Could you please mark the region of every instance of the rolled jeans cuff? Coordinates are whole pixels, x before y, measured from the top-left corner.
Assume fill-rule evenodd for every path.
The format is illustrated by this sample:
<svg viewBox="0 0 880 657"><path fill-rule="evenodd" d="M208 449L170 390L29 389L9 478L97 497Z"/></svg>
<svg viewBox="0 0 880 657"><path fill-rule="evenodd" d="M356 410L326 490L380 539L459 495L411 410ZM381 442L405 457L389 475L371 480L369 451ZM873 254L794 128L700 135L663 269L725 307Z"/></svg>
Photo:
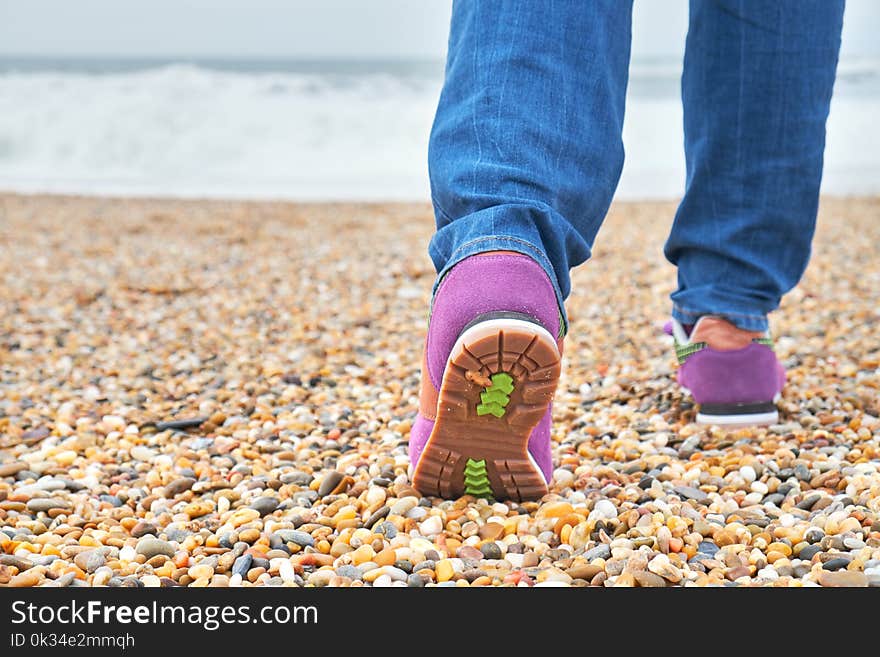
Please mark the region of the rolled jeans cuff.
<svg viewBox="0 0 880 657"><path fill-rule="evenodd" d="M674 304L672 314L674 318L683 324L695 324L703 316L709 315L721 317L725 319L741 329L749 331L767 331L769 327L767 316L763 314L752 314L731 310L724 310L714 307L710 310L695 310Z"/></svg>

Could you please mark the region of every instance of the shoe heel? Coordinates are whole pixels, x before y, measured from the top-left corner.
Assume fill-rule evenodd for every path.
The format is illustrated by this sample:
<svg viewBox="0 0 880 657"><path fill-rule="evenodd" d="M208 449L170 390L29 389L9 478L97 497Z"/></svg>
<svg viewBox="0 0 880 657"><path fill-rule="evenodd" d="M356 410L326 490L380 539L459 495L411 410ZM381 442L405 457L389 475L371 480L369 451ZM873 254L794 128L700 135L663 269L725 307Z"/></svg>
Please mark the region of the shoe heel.
<svg viewBox="0 0 880 657"><path fill-rule="evenodd" d="M413 485L424 494L453 498L465 495L520 501L539 498L547 493L547 482L528 452L528 442L532 431L544 416L554 395L561 370L561 359L554 337L540 325L505 313L504 317L487 319L472 324L462 332L452 349L445 368L439 396L435 425L413 474Z"/></svg>

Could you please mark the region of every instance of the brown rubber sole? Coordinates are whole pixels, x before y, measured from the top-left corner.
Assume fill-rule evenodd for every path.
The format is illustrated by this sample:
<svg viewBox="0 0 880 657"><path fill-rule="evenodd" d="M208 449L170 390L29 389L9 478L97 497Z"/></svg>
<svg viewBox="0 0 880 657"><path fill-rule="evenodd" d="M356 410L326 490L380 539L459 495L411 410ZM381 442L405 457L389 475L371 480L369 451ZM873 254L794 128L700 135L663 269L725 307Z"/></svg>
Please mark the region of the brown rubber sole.
<svg viewBox="0 0 880 657"><path fill-rule="evenodd" d="M541 472L528 453L528 441L533 429L541 420L554 396L561 370L561 361L556 342L542 326L523 321L491 320L473 326L461 335L447 361L439 394L437 415L433 430L413 474L413 485L423 494L452 499L466 494L519 501L539 499L549 491Z"/></svg>

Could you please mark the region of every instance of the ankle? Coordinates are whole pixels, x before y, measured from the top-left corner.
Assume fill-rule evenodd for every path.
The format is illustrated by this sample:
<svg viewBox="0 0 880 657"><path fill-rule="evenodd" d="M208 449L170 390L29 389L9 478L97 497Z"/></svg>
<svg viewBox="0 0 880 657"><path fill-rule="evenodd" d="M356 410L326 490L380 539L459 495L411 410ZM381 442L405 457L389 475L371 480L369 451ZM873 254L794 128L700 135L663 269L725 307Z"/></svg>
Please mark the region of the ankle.
<svg viewBox="0 0 880 657"><path fill-rule="evenodd" d="M691 343L704 342L710 347L720 351L741 349L747 346L755 339L764 336L763 332L749 331L739 328L727 320L720 317L708 316L703 316L696 324L690 336Z"/></svg>

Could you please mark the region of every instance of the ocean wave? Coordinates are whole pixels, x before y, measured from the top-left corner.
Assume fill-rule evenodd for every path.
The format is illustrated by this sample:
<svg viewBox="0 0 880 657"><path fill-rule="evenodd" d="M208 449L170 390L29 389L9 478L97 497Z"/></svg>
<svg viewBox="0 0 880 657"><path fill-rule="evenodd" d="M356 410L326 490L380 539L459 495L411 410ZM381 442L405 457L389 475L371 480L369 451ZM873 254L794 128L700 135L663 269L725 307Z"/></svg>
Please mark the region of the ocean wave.
<svg viewBox="0 0 880 657"><path fill-rule="evenodd" d="M442 81L441 76L401 74L393 71L226 71L193 64L170 64L120 72L13 71L0 72L0 190L228 197L410 199L428 199L427 141ZM674 197L681 193L684 169L681 151L681 112L676 82L670 68L636 71L625 126L627 160L619 197ZM825 190L834 193L878 193L880 140L872 120L880 108L880 94L835 98L829 129ZM872 69L862 64L851 69L862 76ZM639 75L650 81L639 90Z"/></svg>

